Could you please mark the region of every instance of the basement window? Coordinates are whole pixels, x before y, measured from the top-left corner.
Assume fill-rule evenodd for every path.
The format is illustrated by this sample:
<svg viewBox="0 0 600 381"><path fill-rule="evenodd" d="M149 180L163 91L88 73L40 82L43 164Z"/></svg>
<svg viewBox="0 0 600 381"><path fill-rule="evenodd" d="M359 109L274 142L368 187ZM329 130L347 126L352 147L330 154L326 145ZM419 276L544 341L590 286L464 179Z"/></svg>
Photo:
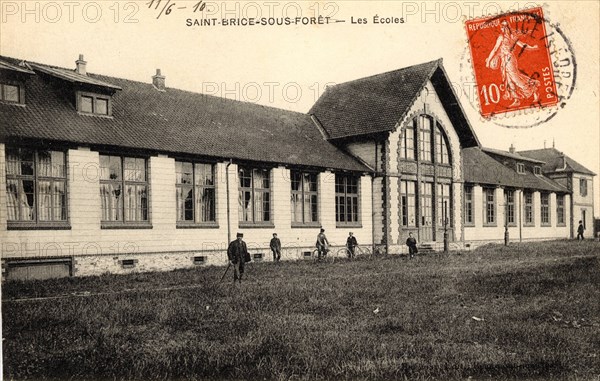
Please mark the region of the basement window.
<svg viewBox="0 0 600 381"><path fill-rule="evenodd" d="M135 268L138 262L138 260L134 259L126 259L121 261L121 265L123 269Z"/></svg>
<svg viewBox="0 0 600 381"><path fill-rule="evenodd" d="M257 253L253 254L253 259L256 261L262 261L264 256L264 254L262 253Z"/></svg>
<svg viewBox="0 0 600 381"><path fill-rule="evenodd" d="M207 260L207 257L205 256L195 256L192 258L194 265L202 265L206 264Z"/></svg>

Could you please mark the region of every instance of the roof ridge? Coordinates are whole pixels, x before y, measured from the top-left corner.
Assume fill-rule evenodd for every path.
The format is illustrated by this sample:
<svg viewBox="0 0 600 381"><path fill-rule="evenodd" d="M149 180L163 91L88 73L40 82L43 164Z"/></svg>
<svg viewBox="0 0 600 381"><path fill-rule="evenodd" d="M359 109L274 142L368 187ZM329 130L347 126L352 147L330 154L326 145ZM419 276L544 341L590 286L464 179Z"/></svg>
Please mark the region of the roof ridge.
<svg viewBox="0 0 600 381"><path fill-rule="evenodd" d="M298 115L302 115L306 117L310 117L310 114L302 112L256 103L244 100L240 100L227 98L195 91L171 87L166 87L167 90L181 92L199 96L203 96L224 101L232 102L251 105L273 110L283 111L290 114ZM98 73L88 72L86 76L101 77L109 79L114 79L120 81L124 81L142 85L154 86L149 82L145 82L128 78L118 77ZM7 58L13 60L22 61L26 63L49 68L70 71L76 73L75 69L71 69L60 66L41 63L24 59L22 60L18 58L0 55L0 59L4 59Z"/></svg>
<svg viewBox="0 0 600 381"><path fill-rule="evenodd" d="M442 58L438 58L438 59L413 65L407 66L400 68L372 75L366 77L362 77L351 80L346 81L336 84L330 87L335 87L352 83L360 82L375 78L376 77L382 76L408 69L432 64L440 65L443 60Z"/></svg>

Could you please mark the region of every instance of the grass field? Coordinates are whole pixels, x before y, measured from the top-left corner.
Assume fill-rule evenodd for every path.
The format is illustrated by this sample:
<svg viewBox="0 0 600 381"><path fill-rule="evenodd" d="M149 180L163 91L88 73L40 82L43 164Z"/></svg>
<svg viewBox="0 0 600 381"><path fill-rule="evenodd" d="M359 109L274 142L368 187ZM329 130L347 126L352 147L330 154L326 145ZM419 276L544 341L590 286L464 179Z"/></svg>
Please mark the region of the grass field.
<svg viewBox="0 0 600 381"><path fill-rule="evenodd" d="M600 243L568 241L488 246L469 252L429 255L411 260L395 257L365 261L342 261L331 264L297 262L250 264L247 281L241 286L219 281L224 268L207 267L175 272L53 280L41 282L3 284L2 294L4 379L169 380L208 379L253 380L353 379L362 380L404 379L411 380L447 379L500 380L600 380ZM19 301L13 299L54 296L58 298Z"/></svg>

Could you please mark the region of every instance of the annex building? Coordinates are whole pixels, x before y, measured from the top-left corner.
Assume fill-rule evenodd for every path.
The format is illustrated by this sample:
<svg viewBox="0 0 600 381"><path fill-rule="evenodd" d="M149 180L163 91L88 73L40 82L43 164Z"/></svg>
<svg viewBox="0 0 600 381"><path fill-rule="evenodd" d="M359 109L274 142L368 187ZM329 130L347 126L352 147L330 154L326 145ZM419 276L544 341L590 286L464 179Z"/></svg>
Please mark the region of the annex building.
<svg viewBox="0 0 600 381"><path fill-rule="evenodd" d="M73 70L0 56L0 233L3 279L28 279L166 270L226 262L226 244L241 230L256 260L268 260L271 234L277 232L283 246L283 259L300 259L313 250L318 229L323 227L331 244L342 247L351 231L360 243L391 254L404 253L407 234L412 231L420 243L440 250L445 230L452 250L503 240L507 230L512 241L572 238L581 219L591 232L594 209L592 179L595 174L554 148L526 152L492 150L482 146L462 109L439 60L329 87L307 114L299 113L169 88L159 70L147 83L87 73L85 59L80 55Z"/></svg>

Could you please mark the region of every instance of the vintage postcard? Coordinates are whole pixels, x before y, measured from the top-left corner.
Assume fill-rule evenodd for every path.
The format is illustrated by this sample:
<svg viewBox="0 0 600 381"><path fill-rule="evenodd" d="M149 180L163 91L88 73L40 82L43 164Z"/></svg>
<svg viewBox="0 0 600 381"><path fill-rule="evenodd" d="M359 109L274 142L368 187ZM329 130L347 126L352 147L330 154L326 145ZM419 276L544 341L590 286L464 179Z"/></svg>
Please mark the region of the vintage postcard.
<svg viewBox="0 0 600 381"><path fill-rule="evenodd" d="M0 237L2 316L2 376L8 380L171 380L488 379L599 380L600 321L600 112L599 108L600 4L596 1L416 1L0 0Z"/></svg>

